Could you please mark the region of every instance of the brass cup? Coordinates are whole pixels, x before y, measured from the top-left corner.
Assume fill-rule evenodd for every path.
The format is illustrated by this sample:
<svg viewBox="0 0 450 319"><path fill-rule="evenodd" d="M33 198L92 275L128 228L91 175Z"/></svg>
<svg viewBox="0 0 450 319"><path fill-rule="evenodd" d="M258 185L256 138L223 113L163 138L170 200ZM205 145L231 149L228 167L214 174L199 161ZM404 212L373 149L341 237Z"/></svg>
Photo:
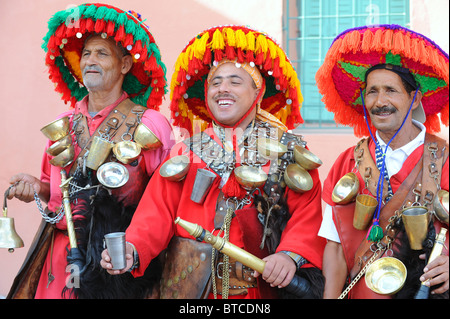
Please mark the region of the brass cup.
<svg viewBox="0 0 450 319"><path fill-rule="evenodd" d="M383 295L391 295L397 293L404 285L407 275L407 270L404 264L399 259L391 257L383 257L372 263L367 270L365 276L365 280L367 287L376 293Z"/></svg>
<svg viewBox="0 0 450 319"><path fill-rule="evenodd" d="M55 142L50 146L48 148L46 151L48 155L55 156L59 154L66 149L72 144L72 136L68 134Z"/></svg>
<svg viewBox="0 0 450 319"><path fill-rule="evenodd" d="M259 187L263 185L266 181L268 177L266 173L262 169L255 167L242 165L235 168L234 173L239 184L245 189L250 191Z"/></svg>
<svg viewBox="0 0 450 319"><path fill-rule="evenodd" d="M108 141L97 136L95 136L91 144L88 155L86 159L86 166L93 170L97 170L100 165L106 160L110 153L114 145L112 142Z"/></svg>
<svg viewBox="0 0 450 319"><path fill-rule="evenodd" d="M351 172L346 174L338 181L333 190L332 194L332 198L333 202L340 205L344 205L353 201L358 193L359 189L359 182L358 178L355 173Z"/></svg>
<svg viewBox="0 0 450 319"><path fill-rule="evenodd" d="M124 164L128 164L135 160L137 158L138 158L141 152L141 148L137 143L130 141L120 141L114 145L112 150L117 159Z"/></svg>
<svg viewBox="0 0 450 319"><path fill-rule="evenodd" d="M188 156L184 155L178 155L168 160L160 167L159 172L162 177L170 181L178 182L184 179L189 169L190 165L190 161Z"/></svg>
<svg viewBox="0 0 450 319"><path fill-rule="evenodd" d="M54 121L48 124L41 129L41 131L46 137L52 141L56 141L69 134L69 117L67 116L62 118L61 118Z"/></svg>
<svg viewBox="0 0 450 319"><path fill-rule="evenodd" d="M312 189L313 185L313 181L311 175L302 167L298 164L294 163L287 166L284 173L284 180L287 186L292 190L298 193L303 193Z"/></svg>
<svg viewBox="0 0 450 319"><path fill-rule="evenodd" d="M449 223L449 192L445 190L439 190L435 196L434 197L433 201L433 205L436 217L443 223L447 225L448 227Z"/></svg>
<svg viewBox="0 0 450 319"><path fill-rule="evenodd" d="M323 164L321 160L314 154L304 147L303 147L299 145L295 145L294 148L294 157L296 162L301 166L307 170L310 170L315 169L319 167Z"/></svg>
<svg viewBox="0 0 450 319"><path fill-rule="evenodd" d="M65 167L72 163L74 159L74 149L73 145L70 145L70 146L56 156L52 159L50 160L50 164L54 166L61 167Z"/></svg>
<svg viewBox="0 0 450 319"><path fill-rule="evenodd" d="M151 150L156 149L162 146L163 145L162 143L157 137L147 126L142 123L140 123L137 127L134 133L134 140L142 149L147 150Z"/></svg>
<svg viewBox="0 0 450 319"><path fill-rule="evenodd" d="M401 211L402 218L409 241L412 250L419 250L423 249L422 244L426 237L428 232L428 225L430 221L430 214L427 208L423 206L411 206Z"/></svg>
<svg viewBox="0 0 450 319"><path fill-rule="evenodd" d="M287 151L287 146L283 144L278 141L268 138L259 138L257 141L258 152L265 158L271 159L278 158L284 155Z"/></svg>
<svg viewBox="0 0 450 319"><path fill-rule="evenodd" d="M364 194L360 194L356 197L356 201L353 222L353 227L359 230L364 230L369 224L372 218L378 204L378 201L373 197L369 195Z"/></svg>
<svg viewBox="0 0 450 319"><path fill-rule="evenodd" d="M129 173L125 166L119 163L115 162L109 162L100 166L97 171L96 175L99 182L103 185L109 188L118 188L124 185L128 181L129 177Z"/></svg>

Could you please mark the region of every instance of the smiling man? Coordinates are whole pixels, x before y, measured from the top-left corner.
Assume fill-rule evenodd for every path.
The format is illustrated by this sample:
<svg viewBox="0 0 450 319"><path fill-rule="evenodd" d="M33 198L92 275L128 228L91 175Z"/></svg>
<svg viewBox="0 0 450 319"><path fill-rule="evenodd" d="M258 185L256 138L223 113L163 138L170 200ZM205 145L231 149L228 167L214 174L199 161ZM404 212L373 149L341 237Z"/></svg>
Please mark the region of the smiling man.
<svg viewBox="0 0 450 319"><path fill-rule="evenodd" d="M40 178L25 174L14 175L11 179L10 198L14 197L27 202L34 201L47 203L46 211L40 210L45 220L42 233L37 234L36 249L31 251L9 294L9 298L143 298L150 294L155 282L159 281L159 271L135 280L129 273L114 278L106 274L99 264L105 233L123 231L128 225L143 192L152 174L169 153L172 145L170 125L166 118L157 111L162 100L166 84L164 64L160 61L160 53L150 32L137 13L124 11L108 5L88 4L57 12L49 22L49 30L44 42L50 77L65 103L70 103L72 109L61 114L58 118L68 117L70 139L75 155L63 168L54 163L48 149L54 142L49 140L43 158ZM109 149L103 154L101 149L95 149L93 140L99 138L112 146L124 140L134 142L137 127L142 124L153 132L160 142L159 147L139 146L134 158L126 162ZM70 200L76 234L76 240L81 256L72 256L72 248L68 252L69 242L66 219L62 217L61 169L65 171L70 182ZM122 172L120 176L125 183L120 186L96 177L101 169L108 175L108 166L113 163L113 173ZM91 156L107 158L98 168L87 165L87 157ZM74 19L73 24L68 23L69 19Z"/></svg>
<svg viewBox="0 0 450 319"><path fill-rule="evenodd" d="M304 147L306 143L298 136L287 131L301 121L300 112L301 94L297 75L284 53L270 37L263 33L241 26L211 28L196 36L182 52L177 60L171 86L171 107L174 124L194 135L175 146L170 158L152 179L131 223L126 232L130 252L133 244L139 257L139 265L133 268L132 275L141 276L147 265L166 248L166 259L161 288L162 298L275 298L290 282L298 271L312 287L301 296L308 298L321 298L323 279L320 269L325 241L317 236L321 218L320 183L317 168L305 173L311 176L311 184L303 190L287 187L283 175L288 164L294 165L293 150L295 146ZM260 274L214 249L208 244L197 241L173 221L178 217L201 226L205 229L266 261L264 272ZM257 147L258 141L267 138L284 145L289 152L279 158L264 158L265 152ZM179 159L179 154L189 157L189 165L184 174L176 180L167 175L166 165ZM133 267L129 258L127 269L113 271L107 249L103 253L102 266L112 274L119 274ZM239 176L245 179L256 175L262 182L251 187L240 179L237 172L240 167L256 173ZM214 178L208 188L200 177L206 169ZM198 200L194 195L203 190L204 200Z"/></svg>
<svg viewBox="0 0 450 319"><path fill-rule="evenodd" d="M434 43L420 34L396 25L383 25L362 27L345 31L336 38L324 63L317 73L316 80L327 108L334 113L336 122L352 126L357 136L369 136L344 152L336 159L324 184L323 199L327 204L319 234L328 240L324 253L323 272L326 279L324 298L352 298L359 299L390 298L390 295L372 291L361 278L364 274L364 266L383 256L395 257L404 263L407 269L408 278L393 296L397 298L414 298L422 282L431 287L431 297L436 298L448 298L449 277L448 266L448 249L426 266L436 233L443 227L448 228L448 222L433 219L429 226L429 231L422 250L412 250L401 221L402 209L412 206L425 206L432 212L433 200L439 190L448 191L448 144L431 133L440 131L440 124L436 114L441 113L442 123L448 126L448 55ZM379 203L365 226L354 222L354 215L360 213L354 197L349 199L339 196L335 190L341 178L355 172L360 186L357 193L371 196ZM419 46L433 52L433 58L420 54ZM346 284L351 285L343 291Z"/></svg>

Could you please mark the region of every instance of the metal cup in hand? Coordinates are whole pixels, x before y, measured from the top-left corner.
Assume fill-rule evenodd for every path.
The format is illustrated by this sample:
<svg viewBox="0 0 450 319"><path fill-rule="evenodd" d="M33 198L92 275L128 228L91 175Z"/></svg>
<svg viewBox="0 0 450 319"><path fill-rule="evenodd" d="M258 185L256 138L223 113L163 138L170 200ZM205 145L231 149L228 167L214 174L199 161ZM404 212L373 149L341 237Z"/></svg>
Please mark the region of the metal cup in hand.
<svg viewBox="0 0 450 319"><path fill-rule="evenodd" d="M113 270L120 270L126 268L126 251L125 232L115 232L104 235L106 247L110 256Z"/></svg>

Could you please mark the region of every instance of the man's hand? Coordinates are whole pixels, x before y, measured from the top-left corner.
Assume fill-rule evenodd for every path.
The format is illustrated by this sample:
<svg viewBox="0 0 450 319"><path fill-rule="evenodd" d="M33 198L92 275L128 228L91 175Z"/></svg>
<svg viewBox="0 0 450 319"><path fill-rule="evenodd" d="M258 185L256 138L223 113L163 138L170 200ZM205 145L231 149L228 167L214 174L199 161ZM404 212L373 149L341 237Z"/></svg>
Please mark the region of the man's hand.
<svg viewBox="0 0 450 319"><path fill-rule="evenodd" d="M430 287L438 284L443 283L443 285L435 290L431 291L432 294L441 294L445 292L449 289L449 256L440 255L430 263L424 268L424 274L420 278L421 282L428 281L424 284ZM419 256L421 259L425 259L425 253Z"/></svg>
<svg viewBox="0 0 450 319"><path fill-rule="evenodd" d="M34 200L34 194L35 192L40 195L41 189L41 181L35 177L28 174L21 173L11 177L10 182L12 186L9 190L9 195L6 197L11 200L14 196L20 200L28 203ZM45 195L44 200L48 201Z"/></svg>
<svg viewBox="0 0 450 319"><path fill-rule="evenodd" d="M265 281L271 285L271 287L275 287L282 288L287 286L291 281L295 274L297 268L295 262L287 255L283 253L277 253L268 256L262 259L267 262L266 263L262 277ZM260 275L256 270L254 273L254 277L258 277Z"/></svg>
<svg viewBox="0 0 450 319"><path fill-rule="evenodd" d="M107 270L108 273L112 275L117 275L122 274L128 271L133 265L134 260L133 255L133 246L128 243L126 243L126 266L124 269L118 270L112 270L113 266L111 262L111 258L109 254L107 249L104 250L101 255L102 258L100 262L101 267Z"/></svg>

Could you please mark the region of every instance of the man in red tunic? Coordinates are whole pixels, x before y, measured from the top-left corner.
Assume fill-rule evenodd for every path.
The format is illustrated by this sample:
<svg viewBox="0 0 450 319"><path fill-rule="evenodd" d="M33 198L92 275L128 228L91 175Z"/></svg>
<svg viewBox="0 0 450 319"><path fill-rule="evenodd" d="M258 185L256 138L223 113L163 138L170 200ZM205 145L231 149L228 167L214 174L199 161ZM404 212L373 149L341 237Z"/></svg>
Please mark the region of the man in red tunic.
<svg viewBox="0 0 450 319"><path fill-rule="evenodd" d="M167 248L167 257L161 284L161 298L247 298L274 297L278 288L286 287L297 272L314 281L309 298L321 298L321 261L325 241L316 235L321 221L320 182L317 169L306 170L296 164L293 156L295 147L305 148L301 137L286 131L300 121L299 104L301 100L297 75L281 49L265 34L245 27L231 26L211 28L196 36L182 52L177 62L171 88L172 102L171 106L174 123L191 133L201 131L173 147L170 158L152 178L126 233L128 245L128 266L119 272L111 270L110 257L105 249L101 264L112 274L125 272L134 264L132 272L135 276L141 276L148 263ZM196 224L266 261L264 272L260 274L211 248L208 244L198 242L174 221L177 217ZM176 180L170 176L167 166L183 157L189 158L187 172ZM192 197L201 189L196 183L205 170L215 177L201 200ZM285 171L289 165L303 175L306 183L287 186ZM266 150L261 149L261 142L265 143Z"/></svg>
<svg viewBox="0 0 450 319"><path fill-rule="evenodd" d="M168 155L174 143L171 139L172 129L167 119L157 111L164 94L165 79L164 74L165 67L159 60L160 54L147 27L135 13L127 12L111 6L94 4L78 6L75 11L78 15L74 16L71 10L58 11L49 22L49 30L45 39L46 61L52 81L65 102L71 102L73 109L62 114L57 118L69 117L67 133L73 153L66 162L58 163L54 159L58 154L51 152L58 142L53 139L48 141L42 163L41 178L19 173L11 178L10 198L15 197L27 202L34 201L47 203L47 210L40 209L47 223L44 231L15 281L8 297L21 298L53 299L72 296L83 298L107 298L146 297L145 289L136 295L131 283L134 279L128 274L112 279L99 265L100 254L103 249L103 237L105 233L123 231L127 226L150 177L160 164ZM117 153L109 149L105 154L104 166L88 164L89 153L100 158L100 151L91 147L93 139L99 138L109 145L116 145L123 140L133 141L138 125L152 131L159 140L158 146L141 145L133 158L119 158ZM67 178L71 178L69 188L78 245L82 260L74 264L67 261L69 246L68 227L62 206L61 169L66 172ZM114 184L107 167L113 163L112 177L117 178L121 172L123 178L120 183ZM105 174L103 179L95 173L103 168ZM139 34L141 39L133 39L132 33ZM145 40L154 47L144 45ZM50 212L55 213L56 217L51 217Z"/></svg>
<svg viewBox="0 0 450 319"><path fill-rule="evenodd" d="M315 77L328 109L336 114L335 120L340 123L353 126L357 136L371 136L343 152L336 160L324 183L323 198L327 204L319 235L328 239L324 254L323 270L326 280L324 298L343 298L348 294L349 298L390 298L380 290L375 292L369 289L360 277L367 270L364 266L383 256L393 256L401 260L407 268L408 276L402 289L395 294L396 298L413 298L423 281L428 286L432 286L431 293L434 297L448 297L449 278L448 265L448 249L427 265L424 260L430 252L432 245L424 243L422 249L412 249L401 224L402 209L411 206L426 206L425 210L433 211L433 200L439 190L448 191L448 143L430 133L440 131L440 124L436 116L440 111L443 124L448 125L448 55L432 42L421 35L399 26L384 25L373 27L363 27L345 31L335 39L323 64ZM347 198L339 190L339 181L351 177L355 172L358 193L372 196L378 203L371 224L362 226L353 221L355 210L355 197ZM441 219L430 225L428 237L433 242L436 233L443 227L448 228L448 216L446 221ZM433 58L424 58L416 48L423 46L432 53ZM351 285L343 292L347 279Z"/></svg>

